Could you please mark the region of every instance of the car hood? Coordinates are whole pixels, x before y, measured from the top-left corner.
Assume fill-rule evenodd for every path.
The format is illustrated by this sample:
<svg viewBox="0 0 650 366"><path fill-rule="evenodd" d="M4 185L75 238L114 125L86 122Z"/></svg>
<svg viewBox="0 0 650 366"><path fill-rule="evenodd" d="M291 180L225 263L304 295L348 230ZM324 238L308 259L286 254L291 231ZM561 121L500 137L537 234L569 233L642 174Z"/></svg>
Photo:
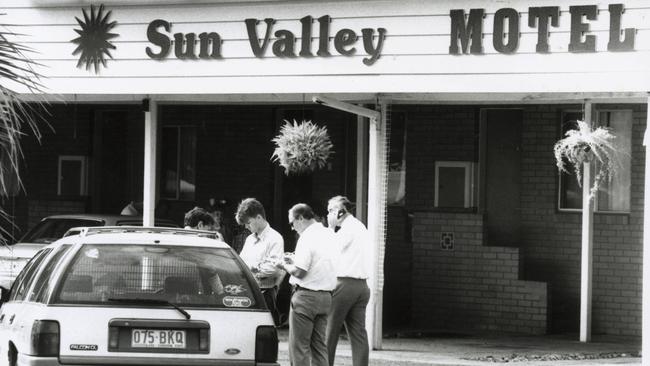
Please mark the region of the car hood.
<svg viewBox="0 0 650 366"><path fill-rule="evenodd" d="M5 257L9 256L14 257L18 257L29 258L33 257L35 253L48 244L24 243L19 243L9 246L0 246L0 256Z"/></svg>

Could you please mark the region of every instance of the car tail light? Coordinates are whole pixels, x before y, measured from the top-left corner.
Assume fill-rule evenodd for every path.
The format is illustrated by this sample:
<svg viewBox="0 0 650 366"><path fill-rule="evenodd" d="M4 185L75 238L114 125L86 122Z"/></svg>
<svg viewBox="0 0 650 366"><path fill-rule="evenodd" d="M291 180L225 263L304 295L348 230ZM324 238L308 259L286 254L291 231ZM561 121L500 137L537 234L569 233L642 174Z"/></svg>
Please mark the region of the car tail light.
<svg viewBox="0 0 650 366"><path fill-rule="evenodd" d="M257 328L256 335L255 358L255 362L267 362L269 363L277 361L278 351L278 340L276 328L273 326L262 326Z"/></svg>
<svg viewBox="0 0 650 366"><path fill-rule="evenodd" d="M49 320L36 320L32 326L31 339L32 348L34 356L49 357L58 356L59 354L60 331L58 322Z"/></svg>
<svg viewBox="0 0 650 366"><path fill-rule="evenodd" d="M204 351L209 351L210 339L210 329L204 328L203 328L199 330L199 350Z"/></svg>
<svg viewBox="0 0 650 366"><path fill-rule="evenodd" d="M109 350L115 350L118 348L119 342L119 329L116 327L109 327L109 347L108 345Z"/></svg>

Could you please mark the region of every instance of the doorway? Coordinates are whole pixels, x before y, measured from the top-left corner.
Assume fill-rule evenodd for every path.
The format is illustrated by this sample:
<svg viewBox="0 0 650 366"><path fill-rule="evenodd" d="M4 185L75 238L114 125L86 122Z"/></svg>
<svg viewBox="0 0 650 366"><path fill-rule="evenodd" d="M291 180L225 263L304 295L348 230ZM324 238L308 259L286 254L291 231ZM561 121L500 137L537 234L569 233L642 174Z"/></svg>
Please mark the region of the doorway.
<svg viewBox="0 0 650 366"><path fill-rule="evenodd" d="M484 211L486 215L486 244L493 246L519 246L521 234L520 221L520 190L522 110L517 109L484 109L481 114L481 163L484 178L483 191Z"/></svg>

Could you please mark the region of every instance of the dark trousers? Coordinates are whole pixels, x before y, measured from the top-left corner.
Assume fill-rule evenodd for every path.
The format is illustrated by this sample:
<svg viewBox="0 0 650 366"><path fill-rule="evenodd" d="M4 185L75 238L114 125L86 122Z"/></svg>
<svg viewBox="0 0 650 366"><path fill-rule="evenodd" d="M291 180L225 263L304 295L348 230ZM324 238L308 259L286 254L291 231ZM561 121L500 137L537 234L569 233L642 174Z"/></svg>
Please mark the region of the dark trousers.
<svg viewBox="0 0 650 366"><path fill-rule="evenodd" d="M329 366L326 339L327 317L332 301L330 292L322 291L296 290L291 299L291 306L289 318L289 350L290 362L292 366Z"/></svg>
<svg viewBox="0 0 650 366"><path fill-rule="evenodd" d="M271 288L267 288L261 289L263 296L267 306L270 311L273 318L274 323L277 327L279 324L279 315L277 307L277 298L278 290L276 286Z"/></svg>
<svg viewBox="0 0 650 366"><path fill-rule="evenodd" d="M333 293L331 310L328 315L327 332L327 338L329 365L333 366L339 335L342 325L344 325L350 341L352 352L352 366L367 366L369 362L369 347L365 323L366 306L368 305L370 297L370 292L365 279L358 279L339 277L337 280L337 286Z"/></svg>

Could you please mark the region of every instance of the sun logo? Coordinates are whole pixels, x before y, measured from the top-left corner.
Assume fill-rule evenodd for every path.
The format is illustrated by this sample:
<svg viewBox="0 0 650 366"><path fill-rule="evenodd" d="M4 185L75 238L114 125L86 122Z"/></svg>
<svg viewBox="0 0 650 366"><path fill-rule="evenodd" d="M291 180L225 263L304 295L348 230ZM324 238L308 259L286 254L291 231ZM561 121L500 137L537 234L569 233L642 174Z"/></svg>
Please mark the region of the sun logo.
<svg viewBox="0 0 650 366"><path fill-rule="evenodd" d="M109 40L119 35L109 31L117 25L116 21L108 22L112 11L108 11L104 16L104 8L102 4L95 13L95 6L91 4L89 17L86 9L82 9L84 19L83 21L77 17L75 17L82 29L74 29L80 36L70 41L78 45L72 54L73 55L81 54L76 67L81 67L84 63L88 71L93 65L95 73L99 73L100 64L106 67L106 62L105 55L113 59L109 49L117 49Z"/></svg>

